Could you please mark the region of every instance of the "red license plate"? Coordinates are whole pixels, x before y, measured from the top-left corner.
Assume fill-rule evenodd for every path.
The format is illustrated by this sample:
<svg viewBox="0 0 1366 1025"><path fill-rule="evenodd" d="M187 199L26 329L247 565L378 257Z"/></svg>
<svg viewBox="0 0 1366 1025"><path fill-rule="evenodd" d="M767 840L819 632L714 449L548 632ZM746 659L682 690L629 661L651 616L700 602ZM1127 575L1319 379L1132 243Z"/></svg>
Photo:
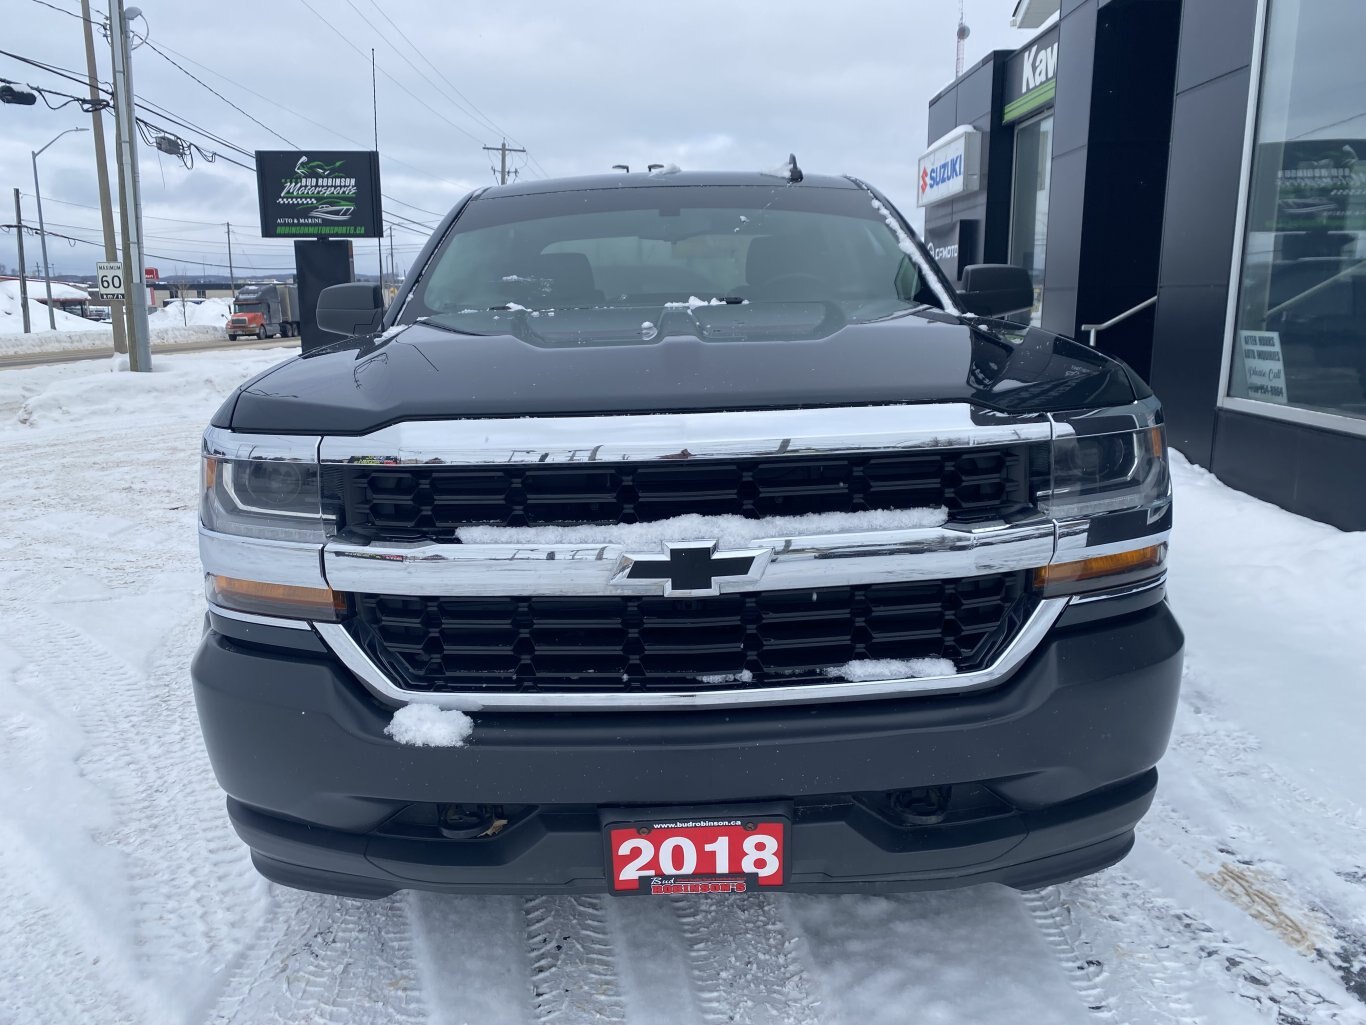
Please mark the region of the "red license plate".
<svg viewBox="0 0 1366 1025"><path fill-rule="evenodd" d="M781 888L787 877L788 818L780 815L709 814L668 817L666 813L649 819L607 822L604 831L612 892L623 894L731 894Z"/></svg>

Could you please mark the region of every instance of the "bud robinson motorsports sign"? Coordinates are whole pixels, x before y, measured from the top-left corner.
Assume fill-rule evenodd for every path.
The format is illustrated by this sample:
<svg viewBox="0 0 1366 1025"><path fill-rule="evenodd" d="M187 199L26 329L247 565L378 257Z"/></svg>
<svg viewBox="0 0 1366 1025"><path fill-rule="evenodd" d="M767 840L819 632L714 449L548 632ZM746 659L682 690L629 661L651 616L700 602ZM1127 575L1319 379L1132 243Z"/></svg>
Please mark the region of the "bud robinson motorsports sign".
<svg viewBox="0 0 1366 1025"><path fill-rule="evenodd" d="M383 236L382 226L378 156L374 151L256 151L256 158L262 237L294 237L363 238Z"/></svg>

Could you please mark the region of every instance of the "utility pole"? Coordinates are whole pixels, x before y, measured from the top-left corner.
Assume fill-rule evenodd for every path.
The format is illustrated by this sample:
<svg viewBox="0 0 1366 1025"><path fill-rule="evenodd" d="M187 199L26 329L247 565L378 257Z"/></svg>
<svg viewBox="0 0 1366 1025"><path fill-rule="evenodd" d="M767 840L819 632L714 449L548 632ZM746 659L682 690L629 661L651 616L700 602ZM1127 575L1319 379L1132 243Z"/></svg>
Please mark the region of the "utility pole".
<svg viewBox="0 0 1366 1025"><path fill-rule="evenodd" d="M90 0L81 0L82 15L96 164L106 262L118 261L117 242L114 231L112 206L101 109L105 101L99 90L90 5ZM111 300L111 320L114 348L117 353L128 352L125 304L118 300Z"/></svg>
<svg viewBox="0 0 1366 1025"><path fill-rule="evenodd" d="M126 213L126 224L123 242L123 264L130 337L130 371L148 372L152 371L146 297L138 291L145 288L144 254L142 245L140 188L135 140L137 136L130 63L131 57L127 19L123 0L110 0L110 31L118 152L125 192L120 206ZM133 18L141 16L140 8L132 8Z"/></svg>
<svg viewBox="0 0 1366 1025"><path fill-rule="evenodd" d="M20 289L20 303L22 314L23 333L27 334L31 332L30 314L28 305L27 282L25 275L25 262L23 243L24 232L19 189L15 187L14 194Z"/></svg>
<svg viewBox="0 0 1366 1025"><path fill-rule="evenodd" d="M393 226L389 224L389 269L391 281L397 286L398 282L396 274L393 245Z"/></svg>
<svg viewBox="0 0 1366 1025"><path fill-rule="evenodd" d="M227 249L229 265L230 279L230 288L235 298L235 274L233 266L233 258L231 242L231 229L230 222L225 222L225 226L227 230Z"/></svg>
<svg viewBox="0 0 1366 1025"><path fill-rule="evenodd" d="M526 153L525 148L509 148L505 138L499 147L486 146L482 147L485 151L500 153L499 184L506 185L508 181L508 169L507 158L509 153Z"/></svg>

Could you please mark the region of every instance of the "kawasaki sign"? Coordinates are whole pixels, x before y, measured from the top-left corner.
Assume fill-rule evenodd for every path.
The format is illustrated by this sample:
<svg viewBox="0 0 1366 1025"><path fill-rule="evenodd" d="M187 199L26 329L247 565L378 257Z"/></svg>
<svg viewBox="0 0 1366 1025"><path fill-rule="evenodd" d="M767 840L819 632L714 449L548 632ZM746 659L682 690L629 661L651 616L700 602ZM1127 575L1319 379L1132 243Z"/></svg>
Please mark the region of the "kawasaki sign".
<svg viewBox="0 0 1366 1025"><path fill-rule="evenodd" d="M917 206L924 207L980 188L980 156L981 134L971 127L962 126L940 139L919 160L917 178Z"/></svg>
<svg viewBox="0 0 1366 1025"><path fill-rule="evenodd" d="M1052 103L1056 92L1056 77L1058 65L1059 28L1056 26L1038 37L1026 47L1012 56L1007 62L1002 123L1010 123Z"/></svg>
<svg viewBox="0 0 1366 1025"><path fill-rule="evenodd" d="M256 157L262 237L287 237L362 238L383 236L378 155L372 151L256 151Z"/></svg>

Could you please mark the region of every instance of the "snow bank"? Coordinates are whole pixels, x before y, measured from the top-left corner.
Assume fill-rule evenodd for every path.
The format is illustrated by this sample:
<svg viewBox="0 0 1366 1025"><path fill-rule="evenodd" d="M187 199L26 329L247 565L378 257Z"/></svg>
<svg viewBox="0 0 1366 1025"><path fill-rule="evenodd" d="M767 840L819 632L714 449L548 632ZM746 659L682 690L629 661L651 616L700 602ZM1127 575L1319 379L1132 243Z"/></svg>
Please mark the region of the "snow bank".
<svg viewBox="0 0 1366 1025"><path fill-rule="evenodd" d="M7 329L0 322L0 355L22 355L46 352L89 350L112 350L112 330L107 326L102 328L90 321L82 321L87 326L81 330L36 331L29 333L6 333ZM46 327L45 313L41 322ZM33 326L39 326L36 319Z"/></svg>
<svg viewBox="0 0 1366 1025"><path fill-rule="evenodd" d="M841 666L825 669L825 675L844 679L853 682L867 682L911 678L922 678L954 675L957 670L952 660L940 658L923 658L908 660L882 659L855 660Z"/></svg>
<svg viewBox="0 0 1366 1025"><path fill-rule="evenodd" d="M15 280L0 280L0 335L24 334L19 282ZM41 280L35 284L30 280L28 290L28 306L32 329L52 332L48 328L48 311L45 303L38 301L37 296L46 296ZM53 309L57 331L110 330L108 326L66 312L60 309ZM53 282L53 298L74 298L83 297L85 293L68 286Z"/></svg>
<svg viewBox="0 0 1366 1025"><path fill-rule="evenodd" d="M181 300L172 300L164 307L155 311L148 316L149 323L153 328L176 326L209 326L224 328L232 309L232 300L225 298L210 298L199 301Z"/></svg>
<svg viewBox="0 0 1366 1025"><path fill-rule="evenodd" d="M46 306L33 300L34 291L30 290L31 332L24 334L16 282L0 280L0 355L24 355L51 352L110 350L112 346L112 328L110 324L93 321L56 310L57 331L48 330ZM167 307L150 313L148 319L152 341L160 345L210 341L224 337L226 321L231 311L231 300L214 298L196 302L174 300Z"/></svg>
<svg viewBox="0 0 1366 1025"><path fill-rule="evenodd" d="M133 414L170 413L190 409L211 411L218 403L249 375L295 355L291 350L265 350L258 360L245 361L240 354L224 354L192 361L166 359L154 360L152 374L127 374L127 355L112 357L98 372L99 363L92 363L92 372L53 380L21 403L17 416L18 422L34 428L70 422L90 422L105 418L123 418Z"/></svg>
<svg viewBox="0 0 1366 1025"><path fill-rule="evenodd" d="M457 710L444 710L429 704L409 704L396 711L384 732L401 745L423 747L464 747L473 730L473 721L465 714Z"/></svg>
<svg viewBox="0 0 1366 1025"><path fill-rule="evenodd" d="M647 523L607 525L523 527L474 526L461 528L456 532L463 543L480 544L619 544L631 548L650 548L667 541L698 539L716 540L722 549L742 547L758 539L808 536L859 531L888 531L935 527L946 522L948 515L945 507L902 510L875 510L847 513L816 513L751 520L737 515L711 515L689 514Z"/></svg>

